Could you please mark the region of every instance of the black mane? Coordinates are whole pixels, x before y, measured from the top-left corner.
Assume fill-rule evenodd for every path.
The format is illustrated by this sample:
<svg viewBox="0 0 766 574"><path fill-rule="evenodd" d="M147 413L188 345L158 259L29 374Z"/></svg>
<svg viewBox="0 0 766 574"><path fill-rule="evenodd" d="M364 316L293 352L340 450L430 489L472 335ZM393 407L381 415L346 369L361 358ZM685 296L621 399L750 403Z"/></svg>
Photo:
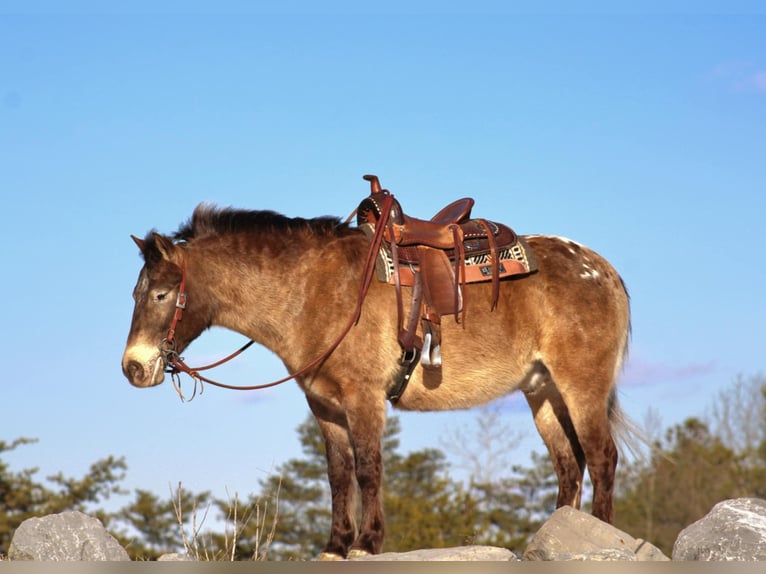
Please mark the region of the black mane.
<svg viewBox="0 0 766 574"><path fill-rule="evenodd" d="M231 208L221 208L207 204L201 204L195 209L191 218L178 229L173 238L178 241L189 241L207 236L261 230L276 233L302 231L324 236L337 236L347 234L350 228L348 224L342 222L339 217L325 216L309 219L299 218L289 218L273 211L265 210L247 210Z"/></svg>

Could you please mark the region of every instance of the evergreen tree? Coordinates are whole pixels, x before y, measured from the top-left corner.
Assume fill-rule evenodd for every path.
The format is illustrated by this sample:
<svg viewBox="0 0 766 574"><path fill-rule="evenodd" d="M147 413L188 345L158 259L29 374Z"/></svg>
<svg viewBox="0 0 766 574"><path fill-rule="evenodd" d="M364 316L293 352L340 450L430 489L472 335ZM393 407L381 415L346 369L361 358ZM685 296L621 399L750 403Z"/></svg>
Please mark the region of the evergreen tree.
<svg viewBox="0 0 766 574"><path fill-rule="evenodd" d="M436 449L425 449L403 456L395 452L388 452L384 490L384 508L386 516L387 532L384 551L405 551L420 548L434 548L470 544L474 537L477 512L475 501L449 478L445 454Z"/></svg>
<svg viewBox="0 0 766 574"><path fill-rule="evenodd" d="M58 486L58 490L49 491L49 497L43 510L45 514L57 513L67 510L75 510L83 512L88 512L101 520L104 525L108 525L111 515L99 508L98 504L114 495L127 494L118 484L124 479L127 466L123 457L117 458L111 455L106 458L101 459L90 465L88 473L79 479L66 477L60 472L55 475L47 477L48 481Z"/></svg>
<svg viewBox="0 0 766 574"><path fill-rule="evenodd" d="M258 548L263 546L265 532L273 528L273 540L268 548L268 559L291 560L309 559L318 555L324 547L329 532L331 519L329 485L327 480L324 442L313 415L308 415L307 419L299 425L297 431L303 454L301 459L290 459L278 467L273 474L261 482L261 495L247 498L243 512L250 519L243 524L239 532L235 554L239 558L251 558L258 554ZM229 514L229 504L219 500L219 508L223 514ZM260 520L253 519L262 515Z"/></svg>
<svg viewBox="0 0 766 574"><path fill-rule="evenodd" d="M468 495L476 507L474 543L504 547L518 553L522 552L530 538L555 509L558 484L549 456L532 453L532 468L512 463L513 453L518 447L523 433L507 424L502 404L492 404L477 410L476 423L470 432L463 429L453 429L449 435L450 440L445 446L455 455L458 467L469 469Z"/></svg>
<svg viewBox="0 0 766 574"><path fill-rule="evenodd" d="M6 554L14 530L27 518L78 509L100 518L117 536L134 559L152 559L165 552L185 551L202 560L239 559L312 559L322 551L330 528L331 508L323 439L311 415L297 429L303 457L287 461L260 483L261 492L243 500L212 500L209 492L195 494L180 487L165 500L148 491L137 489L133 500L118 512L110 515L99 506L112 495L124 494L119 485L127 468L124 459L111 456L96 461L80 479L58 473L39 482L36 467L13 472L1 455L35 441L26 437L0 443L0 555ZM439 449L427 449L401 454L399 418L390 417L382 442L384 469L383 489L387 528L384 552L472 544L492 544L519 552L554 510L558 484L548 455L532 454L532 467L507 465L510 453L518 444L518 434L502 426L499 411L480 410L477 438L469 441L459 434L458 453L472 472L467 488L452 479L446 456ZM646 539L668 554L680 530L706 514L715 503L731 497L766 497L766 380L762 376L740 379L716 400L711 423L693 417L657 436L655 448L643 459L620 463L615 502L616 527ZM222 520L224 532L213 531L206 513L212 508Z"/></svg>
<svg viewBox="0 0 766 574"><path fill-rule="evenodd" d="M19 472L11 472L7 463L0 459L0 555L7 553L12 535L19 524L28 518L35 515L38 510L43 507L48 495L48 490L34 480L34 475L37 471L37 468L25 469ZM20 438L8 443L0 440L0 454L11 451L22 445L28 444L36 441L28 438Z"/></svg>
<svg viewBox="0 0 766 574"><path fill-rule="evenodd" d="M720 392L712 407L711 430L726 446L737 453L738 496L762 498L766 498L766 379L761 374L747 378L738 376L731 386Z"/></svg>
<svg viewBox="0 0 766 574"><path fill-rule="evenodd" d="M400 425L397 417L390 417L382 441L382 451L384 463L384 508L387 524L386 549L398 551L420 547L436 547L468 543L474 534L475 517L473 500L448 478L445 455L436 449L426 449L403 456L398 452ZM261 496L249 498L247 505L250 510L262 507L268 516L243 528L238 538L237 557L253 557L258 533L263 538L264 531L274 524L274 536L268 550L268 559L303 560L315 558L324 548L331 525L331 503L326 471L325 447L314 418L310 415L297 429L304 456L300 459L291 459L276 469L275 474L262 482Z"/></svg>
<svg viewBox="0 0 766 574"><path fill-rule="evenodd" d="M668 554L680 530L706 514L716 503L726 499L741 497L766 498L766 379L759 375L748 378L739 377L715 398L709 423L694 417L667 430L664 437L656 440L654 450L645 458L618 466L618 490L615 501L615 519L618 526L657 545Z"/></svg>
<svg viewBox="0 0 766 574"><path fill-rule="evenodd" d="M126 467L124 459L110 456L91 465L88 474L78 479L66 477L61 473L48 477L48 481L57 489L36 480L37 468L27 468L15 473L11 471L9 465L0 458L0 555L6 554L14 531L27 518L71 510L87 511L101 519L104 524L108 524L109 515L98 507L99 503L113 494L122 494L118 484L123 478ZM0 455L37 440L28 438L19 438L9 443L0 440Z"/></svg>
<svg viewBox="0 0 766 574"><path fill-rule="evenodd" d="M664 441L653 454L648 464L639 462L635 463L624 471L618 484L622 484L615 501L615 525L626 531L650 541L668 555L672 550L673 543L682 529L702 517L719 501L741 495L737 478L738 455L710 432L708 426L698 419L692 418L668 430Z"/></svg>
<svg viewBox="0 0 766 574"><path fill-rule="evenodd" d="M116 515L116 522L126 525L128 530L115 534L134 560L154 560L164 553L193 551L198 547L200 533L195 531L196 526L198 531L203 525L197 521L197 516L205 516L210 498L210 492L195 494L183 488L179 485L177 491L168 499L163 500L149 491L136 489L134 500L120 510ZM191 528L191 532L186 532L185 527Z"/></svg>
<svg viewBox="0 0 766 574"><path fill-rule="evenodd" d="M483 483L471 483L471 493L476 498L479 510L478 517L476 543L504 547L520 554L534 534L555 509L558 486L557 479L549 456L531 452L533 466L529 468L519 465L515 465L510 476Z"/></svg>

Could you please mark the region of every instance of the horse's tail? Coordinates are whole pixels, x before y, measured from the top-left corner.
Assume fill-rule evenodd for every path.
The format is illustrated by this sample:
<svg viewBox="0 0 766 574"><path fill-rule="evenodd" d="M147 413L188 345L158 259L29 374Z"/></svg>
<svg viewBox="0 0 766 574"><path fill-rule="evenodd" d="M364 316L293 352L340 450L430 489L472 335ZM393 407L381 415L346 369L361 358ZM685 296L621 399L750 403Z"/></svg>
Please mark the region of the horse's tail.
<svg viewBox="0 0 766 574"><path fill-rule="evenodd" d="M620 451L621 456L628 452L636 458L643 458L641 446L646 446L651 452L656 449L644 429L627 415L620 406L618 401L616 383L611 389L608 401L608 415L611 433ZM630 311L630 297L624 281L620 276L621 284L628 302L628 314L621 352L615 368L614 378L615 384L627 359L630 339L632 334L632 329Z"/></svg>
<svg viewBox="0 0 766 574"><path fill-rule="evenodd" d="M608 404L608 416L610 424L610 430L613 438L619 449L621 458L628 453L637 459L645 458L641 447L648 447L650 451L654 451L655 447L644 429L626 414L619 404L616 387L613 387L610 393Z"/></svg>

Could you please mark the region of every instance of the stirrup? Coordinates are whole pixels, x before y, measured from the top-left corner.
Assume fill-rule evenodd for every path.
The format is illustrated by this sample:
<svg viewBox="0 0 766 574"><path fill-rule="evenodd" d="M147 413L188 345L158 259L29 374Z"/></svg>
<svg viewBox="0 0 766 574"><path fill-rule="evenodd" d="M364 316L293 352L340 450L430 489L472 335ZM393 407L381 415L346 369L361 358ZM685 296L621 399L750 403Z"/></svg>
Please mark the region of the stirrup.
<svg viewBox="0 0 766 574"><path fill-rule="evenodd" d="M437 344L432 348L432 332L425 332L423 340L423 345L421 357L421 366L438 368L442 366L441 345Z"/></svg>

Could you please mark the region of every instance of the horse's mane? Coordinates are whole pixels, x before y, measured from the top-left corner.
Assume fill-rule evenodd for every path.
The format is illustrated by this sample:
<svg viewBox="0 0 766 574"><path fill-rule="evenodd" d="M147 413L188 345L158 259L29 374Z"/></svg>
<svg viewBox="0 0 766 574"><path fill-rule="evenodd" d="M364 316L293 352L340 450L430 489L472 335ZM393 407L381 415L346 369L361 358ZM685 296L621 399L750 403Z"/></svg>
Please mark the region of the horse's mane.
<svg viewBox="0 0 766 574"><path fill-rule="evenodd" d="M358 228L353 227L334 216L324 216L308 219L298 217L290 218L270 210L247 210L228 207L222 208L209 204L202 203L196 207L192 215L171 237L174 241L187 243L198 239L240 233L262 233L259 244L284 245L286 237L300 234L307 238L331 239L344 237L361 232ZM148 264L156 263L162 257L157 247L156 230L150 230L143 241L142 255Z"/></svg>
<svg viewBox="0 0 766 574"><path fill-rule="evenodd" d="M270 210L248 210L232 208L222 208L204 203L197 206L190 219L179 227L173 238L178 241L189 241L213 235L219 235L257 231L265 231L278 235L297 232L302 232L323 237L335 237L347 235L352 231L348 224L341 222L340 218L332 216L325 216L308 219L298 217L290 218Z"/></svg>

